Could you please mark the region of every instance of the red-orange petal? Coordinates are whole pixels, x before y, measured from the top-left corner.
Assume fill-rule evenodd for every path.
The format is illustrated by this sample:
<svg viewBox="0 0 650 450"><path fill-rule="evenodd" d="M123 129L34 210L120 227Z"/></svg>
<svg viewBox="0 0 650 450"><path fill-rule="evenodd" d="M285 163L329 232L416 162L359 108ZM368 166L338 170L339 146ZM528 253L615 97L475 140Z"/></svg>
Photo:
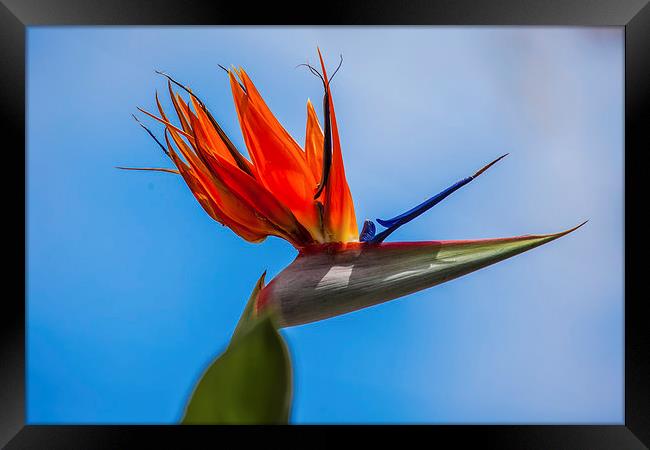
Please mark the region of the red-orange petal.
<svg viewBox="0 0 650 450"><path fill-rule="evenodd" d="M252 242L259 242L269 235L275 235L285 238L284 234L257 213L254 207L239 197L225 186L223 182L214 176L201 160L182 139L177 131L172 128L168 127L169 133L188 164L182 162L171 145L166 134L167 145L170 149L170 155L190 188L197 199L208 213L211 213L206 204L211 208L213 218L218 217L220 222L227 226L243 238ZM161 115L166 119L164 112L161 107Z"/></svg>
<svg viewBox="0 0 650 450"><path fill-rule="evenodd" d="M320 179L322 171L323 157L324 134L319 122L316 112L310 100L307 100L307 117L305 141L305 157L313 175L316 180Z"/></svg>
<svg viewBox="0 0 650 450"><path fill-rule="evenodd" d="M330 108L332 139L332 163L329 180L325 194L325 227L330 241L350 242L358 240L359 233L352 196L346 179L336 118L333 101L324 63L320 50L318 50L322 71L327 85Z"/></svg>
<svg viewBox="0 0 650 450"><path fill-rule="evenodd" d="M213 176L233 195L253 209L257 217L262 219L276 230L276 235L281 235L296 247L301 247L311 244L313 240L309 233L298 221L291 211L277 199L265 188L259 182L243 171L237 166L225 160L219 154L207 154L206 157L209 168ZM192 128L198 126L194 122L199 119L192 118Z"/></svg>
<svg viewBox="0 0 650 450"><path fill-rule="evenodd" d="M263 116L269 127L282 136L283 140L287 141L287 151L291 151L296 156L304 159L305 155L303 150L287 130L282 125L271 111L259 92L248 75L243 68L239 68L237 73L241 79L242 83L251 102Z"/></svg>
<svg viewBox="0 0 650 450"><path fill-rule="evenodd" d="M171 100L174 108L181 124L182 129L187 132L190 133L189 120L188 116L186 112L187 106L180 95L174 92L170 80L168 80L168 89ZM157 103L160 103L158 99L157 92L156 95Z"/></svg>
<svg viewBox="0 0 650 450"><path fill-rule="evenodd" d="M243 170L253 177L253 170L252 165L234 146L225 133L200 101L193 96L190 97L197 114L192 112L188 103L182 100L181 95L172 93L170 85L170 94L175 108L186 132L193 133L189 126L190 117L194 116L198 118L201 125L202 136L204 137L204 142L202 146L206 150L217 153Z"/></svg>
<svg viewBox="0 0 650 450"><path fill-rule="evenodd" d="M192 193L208 215L221 224L227 226L238 235L249 242L262 242L265 238L267 234L254 231L234 221L224 213L214 199L203 185L192 168L183 162L176 153L166 136L168 151L173 162L177 167L181 175Z"/></svg>
<svg viewBox="0 0 650 450"><path fill-rule="evenodd" d="M272 116L248 78L243 75L244 84L247 91L244 91L235 78L234 74L230 72L231 86L240 124L249 153L253 161L257 179L283 204L289 208L300 222L315 237L320 240L320 222L317 209L313 199L313 191L316 181L306 161L302 150L296 142L279 124Z"/></svg>
<svg viewBox="0 0 650 450"><path fill-rule="evenodd" d="M208 150L219 156L233 165L237 165L231 153L228 148L214 128L202 107L201 107L193 96L191 100L194 108L196 121L192 121L192 125L195 130L199 129L202 135L202 145Z"/></svg>

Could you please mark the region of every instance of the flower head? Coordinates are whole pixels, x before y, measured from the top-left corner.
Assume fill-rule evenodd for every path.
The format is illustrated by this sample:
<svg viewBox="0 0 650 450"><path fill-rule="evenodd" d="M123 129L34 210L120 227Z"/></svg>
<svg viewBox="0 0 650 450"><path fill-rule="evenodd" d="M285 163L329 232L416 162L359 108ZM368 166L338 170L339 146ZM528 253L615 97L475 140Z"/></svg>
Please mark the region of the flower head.
<svg viewBox="0 0 650 450"><path fill-rule="evenodd" d="M306 136L304 146L300 146L275 117L246 72L241 68L226 69L240 125L250 160L237 149L202 101L188 88L167 75L169 93L179 125L173 124L156 96L159 115L140 110L165 125L164 144L146 127L138 121L170 158L177 169L150 168L134 169L170 172L180 174L200 204L210 216L249 242L262 242L268 235L283 238L299 249L299 256L259 293L254 310L270 306L280 311L280 325L295 325L338 315L396 298L466 274L556 239L577 228L555 234L468 241L437 241L410 243L382 243L396 229L411 221L475 179L507 154L500 157L406 212L389 219L376 221L384 229L378 233L374 221L366 220L359 234L352 197L345 175L337 121L330 87L331 81L319 49L320 71L307 64L303 64L323 82L323 127L311 102L307 101ZM190 94L187 102L173 89L173 84Z"/></svg>
<svg viewBox="0 0 650 450"><path fill-rule="evenodd" d="M323 84L325 88L324 103L325 133L321 126L313 105L308 101L305 145L301 147L274 116L246 72L242 68L227 70L236 110L250 161L236 148L202 101L187 88L168 76L169 94L180 126L173 124L156 96L159 116L141 110L165 125L165 145L159 143L202 206L210 216L250 242L260 242L270 235L282 237L298 248L320 243L357 241L358 231L352 198L345 175L337 124L325 66L321 58ZM191 96L187 102L171 88L173 82L188 92Z"/></svg>

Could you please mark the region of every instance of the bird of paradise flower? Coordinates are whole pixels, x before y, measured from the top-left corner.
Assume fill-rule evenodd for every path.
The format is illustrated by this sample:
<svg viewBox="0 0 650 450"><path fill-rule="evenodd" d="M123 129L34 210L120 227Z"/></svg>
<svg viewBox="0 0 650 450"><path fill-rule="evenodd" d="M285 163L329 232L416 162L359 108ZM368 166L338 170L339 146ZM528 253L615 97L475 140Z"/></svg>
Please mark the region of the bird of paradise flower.
<svg viewBox="0 0 650 450"><path fill-rule="evenodd" d="M384 243L395 230L419 216L474 179L508 154L502 155L479 170L404 213L389 219L375 221L384 229L378 233L374 222L367 219L359 233L352 195L346 179L339 131L330 84L339 67L329 78L319 49L320 71L308 64L304 64L323 84L323 127L311 102L307 100L307 118L305 144L302 148L274 116L248 75L242 68L223 69L227 72L239 121L250 160L238 150L197 95L167 74L169 94L179 125L171 123L156 94L159 116L144 110L139 110L165 125L164 144L136 118L172 161L176 168L120 168L169 172L181 176L205 211L216 221L226 226L248 242L260 243L268 236L277 236L291 243L298 251L297 258L266 285L262 275L245 313L251 318L265 311L273 311L275 326L282 327L298 325L333 317L387 301L451 280L554 240L573 231L585 223L558 233L491 239ZM175 84L190 95L187 102L173 88Z"/></svg>

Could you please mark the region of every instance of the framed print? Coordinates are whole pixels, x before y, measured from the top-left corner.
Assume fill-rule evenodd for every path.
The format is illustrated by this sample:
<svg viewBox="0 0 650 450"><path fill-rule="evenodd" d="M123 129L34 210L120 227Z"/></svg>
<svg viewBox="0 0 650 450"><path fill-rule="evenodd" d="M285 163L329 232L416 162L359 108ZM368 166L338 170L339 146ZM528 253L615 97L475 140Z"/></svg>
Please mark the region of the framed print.
<svg viewBox="0 0 650 450"><path fill-rule="evenodd" d="M7 277L18 293L6 296L3 318L0 442L8 448L129 448L156 442L173 447L249 436L248 431L299 435L302 442L353 433L404 440L409 433L422 433L430 443L449 438L461 444L499 448L642 449L650 445L647 314L636 268L643 267L639 190L645 166L639 159L647 147L648 55L650 8L645 1L399 3L391 2L328 4L319 16L265 7L249 10L226 3L2 1L3 96L8 160L5 182L11 213L9 248L17 273Z"/></svg>

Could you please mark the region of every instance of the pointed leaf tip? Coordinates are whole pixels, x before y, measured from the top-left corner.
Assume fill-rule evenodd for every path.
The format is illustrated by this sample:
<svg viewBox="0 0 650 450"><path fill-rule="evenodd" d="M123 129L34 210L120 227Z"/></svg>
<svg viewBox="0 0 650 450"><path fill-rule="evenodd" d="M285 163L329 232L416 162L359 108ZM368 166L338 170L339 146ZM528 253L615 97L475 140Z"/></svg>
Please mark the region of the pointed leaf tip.
<svg viewBox="0 0 650 450"><path fill-rule="evenodd" d="M292 371L288 348L282 337L278 332L271 315L265 312L258 315L251 315L252 309L264 284L266 270L257 282L227 349L213 361L201 377L190 397L181 422L185 424L286 424L288 421L292 397Z"/></svg>

